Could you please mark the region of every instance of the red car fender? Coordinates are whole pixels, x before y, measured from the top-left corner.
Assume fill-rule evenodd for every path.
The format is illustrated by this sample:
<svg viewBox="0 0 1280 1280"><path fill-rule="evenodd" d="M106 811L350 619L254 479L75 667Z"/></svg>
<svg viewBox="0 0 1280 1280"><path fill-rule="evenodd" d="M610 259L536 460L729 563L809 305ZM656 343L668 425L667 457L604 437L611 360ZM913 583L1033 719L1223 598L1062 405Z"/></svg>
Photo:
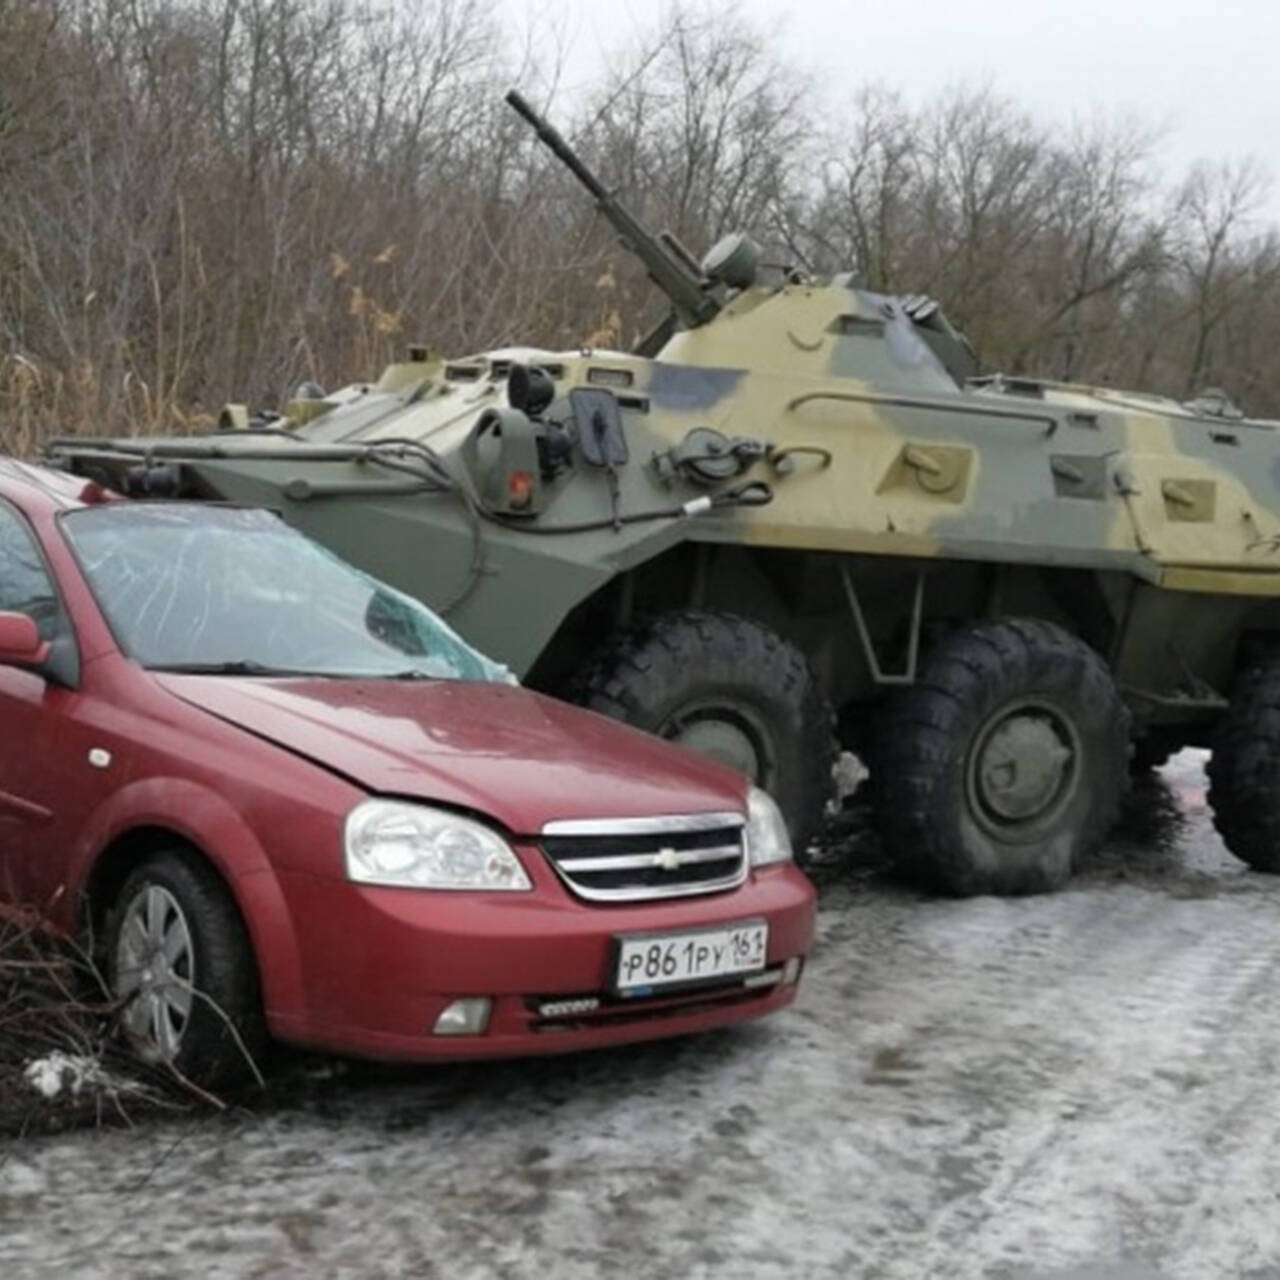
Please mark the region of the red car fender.
<svg viewBox="0 0 1280 1280"><path fill-rule="evenodd" d="M67 900L76 902L96 863L111 845L130 831L161 826L200 851L218 871L235 900L246 925L258 965L265 1006L273 1012L301 1008L303 1000L302 968L291 918L276 875L254 832L234 807L216 791L184 778L154 777L128 784L113 794L92 817L72 855Z"/></svg>

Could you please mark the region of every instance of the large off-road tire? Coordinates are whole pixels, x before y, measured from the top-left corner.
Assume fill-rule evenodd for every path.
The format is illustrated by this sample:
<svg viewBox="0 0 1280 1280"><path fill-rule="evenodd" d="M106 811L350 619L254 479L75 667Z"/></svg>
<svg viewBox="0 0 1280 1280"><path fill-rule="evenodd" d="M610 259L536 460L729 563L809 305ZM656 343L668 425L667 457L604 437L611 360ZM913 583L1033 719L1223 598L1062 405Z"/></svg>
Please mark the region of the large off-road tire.
<svg viewBox="0 0 1280 1280"><path fill-rule="evenodd" d="M252 1075L266 1039L254 955L242 921L228 890L213 870L193 853L180 847L151 854L129 874L108 912L105 940L108 980L113 996L122 1002L120 1028L133 1051L147 1063L171 1067L192 1081L214 1087L237 1083Z"/></svg>
<svg viewBox="0 0 1280 1280"><path fill-rule="evenodd" d="M787 821L797 856L801 856L822 822L825 806L833 791L834 718L829 701L800 651L764 626L732 615L681 612L661 616L641 628L614 637L587 663L569 691L572 698L591 709L686 746L745 773L774 797Z"/></svg>
<svg viewBox="0 0 1280 1280"><path fill-rule="evenodd" d="M936 644L917 683L900 691L887 707L871 762L872 793L882 839L895 859L935 887L956 895L1037 893L1055 890L1067 880L1082 857L1098 849L1115 819L1127 776L1129 718L1107 667L1095 652L1067 631L1045 621L1013 619L965 625Z"/></svg>
<svg viewBox="0 0 1280 1280"><path fill-rule="evenodd" d="M1256 870L1280 874L1280 658L1270 658L1249 668L1237 681L1228 710L1218 726L1207 770L1209 779L1208 802L1213 811L1215 826L1231 853Z"/></svg>

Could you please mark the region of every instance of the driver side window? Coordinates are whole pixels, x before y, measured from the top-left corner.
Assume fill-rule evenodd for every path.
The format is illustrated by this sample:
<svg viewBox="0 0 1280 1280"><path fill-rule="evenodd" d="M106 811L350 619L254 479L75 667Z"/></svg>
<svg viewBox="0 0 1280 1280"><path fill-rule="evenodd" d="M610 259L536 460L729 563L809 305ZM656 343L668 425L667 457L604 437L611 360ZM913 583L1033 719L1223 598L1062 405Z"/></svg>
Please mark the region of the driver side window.
<svg viewBox="0 0 1280 1280"><path fill-rule="evenodd" d="M25 613L36 622L42 639L53 642L69 630L61 604L32 533L22 518L10 507L0 503L0 611Z"/></svg>

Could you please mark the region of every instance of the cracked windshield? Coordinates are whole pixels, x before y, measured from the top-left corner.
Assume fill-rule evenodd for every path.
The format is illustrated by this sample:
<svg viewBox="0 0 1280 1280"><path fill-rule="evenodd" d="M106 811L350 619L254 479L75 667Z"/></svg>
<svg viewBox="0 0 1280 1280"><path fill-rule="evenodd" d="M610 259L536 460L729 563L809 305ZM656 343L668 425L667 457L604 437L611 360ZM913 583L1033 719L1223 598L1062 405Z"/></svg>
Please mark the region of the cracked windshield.
<svg viewBox="0 0 1280 1280"><path fill-rule="evenodd" d="M468 646L431 610L358 571L289 528L270 512L251 509L155 505L88 509L68 513L62 524L116 637L128 654L147 668L208 673L383 678L428 678L487 681L506 679L505 670Z"/></svg>

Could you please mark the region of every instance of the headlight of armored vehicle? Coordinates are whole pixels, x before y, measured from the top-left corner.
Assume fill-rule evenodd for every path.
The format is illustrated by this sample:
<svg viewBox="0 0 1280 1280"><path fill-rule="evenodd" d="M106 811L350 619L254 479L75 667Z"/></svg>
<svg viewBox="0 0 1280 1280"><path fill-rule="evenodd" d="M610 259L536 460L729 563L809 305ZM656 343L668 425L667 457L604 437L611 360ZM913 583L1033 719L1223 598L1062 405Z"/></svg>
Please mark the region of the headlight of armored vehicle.
<svg viewBox="0 0 1280 1280"><path fill-rule="evenodd" d="M757 867L789 861L793 856L791 842L785 822L777 805L767 793L759 788L753 787L748 796L748 819L746 833L748 855L750 864Z"/></svg>
<svg viewBox="0 0 1280 1280"><path fill-rule="evenodd" d="M428 889L498 891L531 889L531 882L513 850L490 828L446 810L395 801L371 800L360 805L348 815L345 832L345 859L348 878L359 883Z"/></svg>

